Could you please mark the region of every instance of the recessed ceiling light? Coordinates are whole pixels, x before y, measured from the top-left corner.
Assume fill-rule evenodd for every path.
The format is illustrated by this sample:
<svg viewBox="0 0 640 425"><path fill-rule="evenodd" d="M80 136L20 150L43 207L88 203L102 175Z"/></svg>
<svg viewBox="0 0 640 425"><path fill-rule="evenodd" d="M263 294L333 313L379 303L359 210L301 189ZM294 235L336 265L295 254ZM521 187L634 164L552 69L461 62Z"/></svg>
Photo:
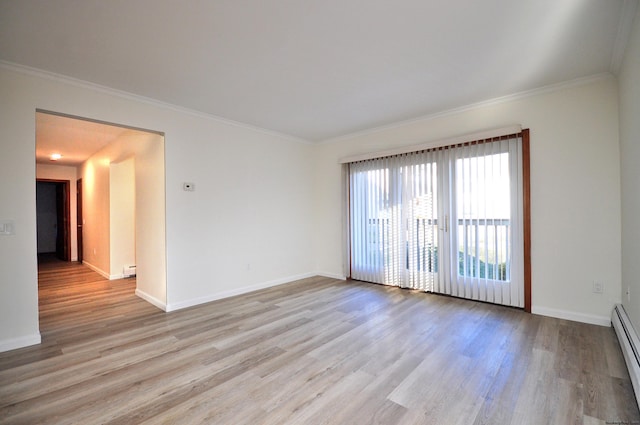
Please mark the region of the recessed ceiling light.
<svg viewBox="0 0 640 425"><path fill-rule="evenodd" d="M62 155L58 153L55 153L50 156L50 160L55 161L56 161L62 158Z"/></svg>

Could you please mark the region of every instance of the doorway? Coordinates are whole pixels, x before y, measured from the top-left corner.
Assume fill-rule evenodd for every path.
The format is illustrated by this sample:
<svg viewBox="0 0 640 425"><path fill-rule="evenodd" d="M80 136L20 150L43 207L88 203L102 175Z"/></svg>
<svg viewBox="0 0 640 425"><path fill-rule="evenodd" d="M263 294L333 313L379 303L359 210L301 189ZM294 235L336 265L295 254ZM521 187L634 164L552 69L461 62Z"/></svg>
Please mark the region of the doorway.
<svg viewBox="0 0 640 425"><path fill-rule="evenodd" d="M37 179L36 192L37 226L37 250L38 256L49 256L53 255L60 260L65 261L71 261L70 224L70 200L69 196L70 188L70 181L66 180L42 179Z"/></svg>
<svg viewBox="0 0 640 425"><path fill-rule="evenodd" d="M64 174L71 184L63 193L72 200L67 212L68 243L63 248L68 252L71 245L71 257L110 280L122 278L133 270L136 275L136 295L161 308L166 310L165 184L164 153L164 133L156 132L48 111L36 110L36 178L41 179L53 179ZM128 185L133 188L130 192L133 197L128 203L132 212L125 227L122 215L123 187ZM55 163L50 156L55 152L59 154Z"/></svg>
<svg viewBox="0 0 640 425"><path fill-rule="evenodd" d="M429 149L393 156L350 162L348 168L349 180L350 272L353 279L425 291L527 309L530 304L530 282L528 270L528 225L525 200L529 185L525 166L528 162L528 129L515 134L440 148Z"/></svg>

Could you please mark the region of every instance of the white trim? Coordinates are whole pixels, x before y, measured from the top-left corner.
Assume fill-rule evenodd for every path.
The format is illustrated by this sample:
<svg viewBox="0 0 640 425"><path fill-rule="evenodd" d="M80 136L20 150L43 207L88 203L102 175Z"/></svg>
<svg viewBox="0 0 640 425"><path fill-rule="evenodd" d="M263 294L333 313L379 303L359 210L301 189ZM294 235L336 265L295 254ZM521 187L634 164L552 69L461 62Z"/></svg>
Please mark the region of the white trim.
<svg viewBox="0 0 640 425"><path fill-rule="evenodd" d="M83 265L85 265L91 269L99 274L106 279L111 280L115 280L120 279L127 278L130 276L127 276L122 273L118 274L114 274L112 275L102 270L96 266L84 260L82 261Z"/></svg>
<svg viewBox="0 0 640 425"><path fill-rule="evenodd" d="M400 127L409 125L423 121L427 121L439 118L458 114L464 112L510 102L543 94L570 88L590 84L602 80L614 77L610 72L605 72L545 86L508 95L462 106L443 111L385 125L347 134L333 138L326 139L316 144L326 144L335 143L354 138L382 132Z"/></svg>
<svg viewBox="0 0 640 425"><path fill-rule="evenodd" d="M346 280L346 276L345 276L341 274L325 272L317 272L316 275L319 276L333 279L342 280Z"/></svg>
<svg viewBox="0 0 640 425"><path fill-rule="evenodd" d="M620 13L616 38L612 51L610 67L610 71L617 76L619 72L623 62L626 49L631 33L638 3L638 0L624 0Z"/></svg>
<svg viewBox="0 0 640 425"><path fill-rule="evenodd" d="M265 282L245 287L233 289L212 294L206 296L178 302L167 304L165 311L169 312L186 308L214 301L259 290L268 288L292 282L298 280L315 276L318 274L312 273L302 274Z"/></svg>
<svg viewBox="0 0 640 425"><path fill-rule="evenodd" d="M158 136L165 137L165 133L161 131L154 130L143 128L122 124L115 123L101 120L93 118L88 118L72 114L68 114L49 110L40 108L36 108L36 113L38 113L76 120L82 121L90 123L98 124L130 130L138 131L140 132L151 133ZM1 60L0 63L1 66Z"/></svg>
<svg viewBox="0 0 640 425"><path fill-rule="evenodd" d="M372 152L363 154L353 155L338 160L342 164L395 155L399 155L407 153L414 152L441 147L455 145L466 142L479 140L483 140L501 136L519 133L523 130L520 125L513 125L511 126L498 128L441 139L431 141L415 145L399 147L382 151Z"/></svg>
<svg viewBox="0 0 640 425"><path fill-rule="evenodd" d="M39 332L35 334L0 341L0 352L3 352L25 347L33 345L41 344L41 336Z"/></svg>
<svg viewBox="0 0 640 425"><path fill-rule="evenodd" d="M611 317L599 316L570 311L537 306L532 306L532 313L545 316L585 323L609 327L611 326Z"/></svg>
<svg viewBox="0 0 640 425"><path fill-rule="evenodd" d="M143 291L138 288L136 288L135 293L135 295L148 302L158 308L166 312L167 311L167 305L163 302L152 296Z"/></svg>
<svg viewBox="0 0 640 425"><path fill-rule="evenodd" d="M96 91L110 95L147 104L158 107L183 113L208 120L216 121L225 124L250 130L270 136L274 137L283 138L287 140L308 145L313 144L308 140L294 136L236 121L211 114L206 113L147 97L116 89L79 79L39 69L6 61L0 59L0 68L4 68L16 72L62 83L71 85L82 88Z"/></svg>
<svg viewBox="0 0 640 425"><path fill-rule="evenodd" d="M91 269L99 274L106 279L111 280L111 275L110 275L106 272L102 270L96 266L84 260L82 261L83 265L85 265Z"/></svg>

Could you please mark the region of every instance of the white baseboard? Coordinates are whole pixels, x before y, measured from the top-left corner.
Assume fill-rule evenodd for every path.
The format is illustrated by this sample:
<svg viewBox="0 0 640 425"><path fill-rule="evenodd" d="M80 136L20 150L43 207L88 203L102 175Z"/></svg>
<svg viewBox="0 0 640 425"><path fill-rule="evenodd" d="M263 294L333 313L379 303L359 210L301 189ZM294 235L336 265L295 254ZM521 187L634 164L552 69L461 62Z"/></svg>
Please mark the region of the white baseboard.
<svg viewBox="0 0 640 425"><path fill-rule="evenodd" d="M168 308L167 304L156 298L137 288L136 287L135 294L135 295L139 297L153 305L158 308L166 312L169 311Z"/></svg>
<svg viewBox="0 0 640 425"><path fill-rule="evenodd" d="M85 265L102 276L103 277L109 280L123 279L124 278L129 276L126 276L122 273L118 274L114 274L112 275L106 272L94 265L88 262L83 260L83 265Z"/></svg>
<svg viewBox="0 0 640 425"><path fill-rule="evenodd" d="M336 279L341 280L346 280L346 278L344 275L326 272L317 272L316 275L319 276Z"/></svg>
<svg viewBox="0 0 640 425"><path fill-rule="evenodd" d="M330 273L317 272L319 273L306 273L269 281L245 287L228 290L219 292L205 296L174 303L165 303L136 288L135 294L141 298L166 312L174 311L218 300L248 293L280 285L315 276L319 276L342 280L346 279L344 276Z"/></svg>
<svg viewBox="0 0 640 425"><path fill-rule="evenodd" d="M83 265L85 265L102 276L103 277L110 280L110 275L101 269L94 265L84 260L82 261Z"/></svg>
<svg viewBox="0 0 640 425"><path fill-rule="evenodd" d="M307 273L303 274L292 276L265 282L241 288L237 288L212 294L206 296L178 302L174 303L168 303L166 311L168 312L182 309L226 298L251 292L288 283L298 280L316 276L318 275L314 273Z"/></svg>
<svg viewBox="0 0 640 425"><path fill-rule="evenodd" d="M535 314L557 318L579 322L610 327L611 325L611 318L604 316L600 316L585 314L571 311L555 309L537 306L532 306L532 313Z"/></svg>
<svg viewBox="0 0 640 425"><path fill-rule="evenodd" d="M36 333L36 334L5 340L0 341L0 352L3 352L16 349L39 344L41 343L41 337L40 333Z"/></svg>
<svg viewBox="0 0 640 425"><path fill-rule="evenodd" d="M635 393L636 401L640 407L640 340L636 331L633 326L622 305L618 304L614 308L612 315L612 323L622 350Z"/></svg>

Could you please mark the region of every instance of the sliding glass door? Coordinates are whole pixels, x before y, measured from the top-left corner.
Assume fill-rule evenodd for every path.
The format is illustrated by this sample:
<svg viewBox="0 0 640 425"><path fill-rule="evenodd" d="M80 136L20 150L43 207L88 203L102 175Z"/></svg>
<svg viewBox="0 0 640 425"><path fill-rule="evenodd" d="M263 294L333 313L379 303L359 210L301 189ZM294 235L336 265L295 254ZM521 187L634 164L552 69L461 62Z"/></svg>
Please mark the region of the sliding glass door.
<svg viewBox="0 0 640 425"><path fill-rule="evenodd" d="M356 279L514 306L523 307L523 258L522 159L520 138L515 136L351 163L349 167L350 187L350 239L351 278Z"/></svg>

